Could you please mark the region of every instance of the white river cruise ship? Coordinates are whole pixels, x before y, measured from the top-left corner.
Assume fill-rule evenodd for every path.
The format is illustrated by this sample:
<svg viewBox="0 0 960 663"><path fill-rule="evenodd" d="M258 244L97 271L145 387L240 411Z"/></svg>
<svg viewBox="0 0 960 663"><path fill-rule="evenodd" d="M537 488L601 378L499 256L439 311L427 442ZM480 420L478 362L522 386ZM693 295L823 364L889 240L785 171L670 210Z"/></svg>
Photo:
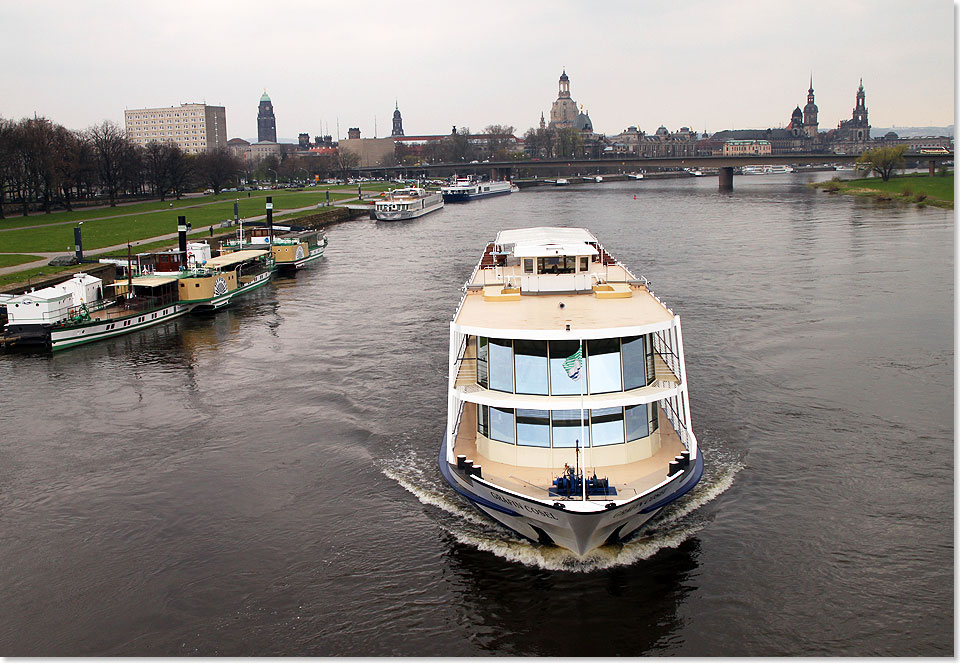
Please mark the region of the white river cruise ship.
<svg viewBox="0 0 960 663"><path fill-rule="evenodd" d="M648 284L611 256L587 229L542 227L502 231L487 248L468 282L450 328L447 428L438 458L441 473L453 489L487 515L530 541L561 546L582 556L601 545L624 541L668 504L692 489L703 473L703 461L691 425L680 318L649 290Z"/></svg>

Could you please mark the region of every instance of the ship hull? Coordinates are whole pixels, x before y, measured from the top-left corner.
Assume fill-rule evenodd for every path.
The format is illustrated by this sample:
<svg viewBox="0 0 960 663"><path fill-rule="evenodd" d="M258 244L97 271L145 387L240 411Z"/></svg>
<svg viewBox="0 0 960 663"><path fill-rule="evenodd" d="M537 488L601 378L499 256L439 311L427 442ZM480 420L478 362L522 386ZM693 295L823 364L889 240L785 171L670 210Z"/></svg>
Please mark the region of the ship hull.
<svg viewBox="0 0 960 663"><path fill-rule="evenodd" d="M442 198L437 202L419 209L407 210L375 210L375 216L377 220L386 221L398 221L418 218L427 214L443 208L443 200Z"/></svg>
<svg viewBox="0 0 960 663"><path fill-rule="evenodd" d="M126 317L109 319L73 326L51 329L49 344L52 350L57 351L129 333L157 325L181 316L190 311L191 306L180 304L174 304L152 311L140 312Z"/></svg>
<svg viewBox="0 0 960 663"><path fill-rule="evenodd" d="M561 506L572 502L535 500L501 488L466 473L447 461L447 442L445 437L438 458L441 474L452 488L490 518L521 536L534 542L555 544L582 556L603 544L621 541L632 535L661 511L664 506L677 499L693 488L701 478L703 470L702 455L698 455L691 465L649 491L628 501L617 503L596 499L597 511L579 512ZM605 509L608 504L616 505Z"/></svg>

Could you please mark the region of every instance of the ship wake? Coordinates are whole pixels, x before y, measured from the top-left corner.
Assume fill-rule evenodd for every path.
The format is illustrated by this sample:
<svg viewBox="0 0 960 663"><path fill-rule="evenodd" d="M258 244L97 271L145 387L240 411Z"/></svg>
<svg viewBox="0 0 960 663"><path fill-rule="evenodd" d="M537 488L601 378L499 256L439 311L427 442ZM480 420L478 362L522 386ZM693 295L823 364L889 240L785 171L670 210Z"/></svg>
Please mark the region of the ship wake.
<svg viewBox="0 0 960 663"><path fill-rule="evenodd" d="M448 487L438 473L424 470L435 467L435 461L418 456L415 451L407 450L405 458L392 459L382 464L382 472L431 509L439 527L460 544L491 553L505 560L544 570L587 572L631 565L651 557L661 550L677 548L706 526L711 516L703 511L703 507L724 493L733 485L736 475L743 467L740 461L711 454L710 463L711 472L705 474L695 489L677 502L668 506L636 535L625 543L600 547L581 557L563 548L532 543L501 527L474 509Z"/></svg>

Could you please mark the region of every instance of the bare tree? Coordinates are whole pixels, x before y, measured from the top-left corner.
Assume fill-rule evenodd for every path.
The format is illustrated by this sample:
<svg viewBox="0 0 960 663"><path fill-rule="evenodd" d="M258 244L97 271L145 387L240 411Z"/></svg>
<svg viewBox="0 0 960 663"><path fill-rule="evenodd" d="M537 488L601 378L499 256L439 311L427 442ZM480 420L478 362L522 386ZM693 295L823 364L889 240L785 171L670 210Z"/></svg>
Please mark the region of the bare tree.
<svg viewBox="0 0 960 663"><path fill-rule="evenodd" d="M486 140L488 149L491 159L505 160L509 157L510 147L515 141L514 133L515 131L514 127L510 125L490 125L485 128Z"/></svg>
<svg viewBox="0 0 960 663"><path fill-rule="evenodd" d="M88 133L96 159L100 185L107 191L110 207L116 206L117 195L123 185L125 158L129 156L128 151L129 143L123 130L114 122L107 120L90 128Z"/></svg>
<svg viewBox="0 0 960 663"><path fill-rule="evenodd" d="M172 146L175 148L170 151L169 157L170 181L171 189L178 201L191 185L195 176L197 157L188 155L178 146Z"/></svg>
<svg viewBox="0 0 960 663"><path fill-rule="evenodd" d="M197 169L199 177L212 189L216 195L242 171L242 163L226 148L218 148L200 155L197 161Z"/></svg>
<svg viewBox="0 0 960 663"><path fill-rule="evenodd" d="M340 177L344 179L350 177L350 172L358 166L360 162L360 156L349 150L338 149L335 157L336 168Z"/></svg>
<svg viewBox="0 0 960 663"><path fill-rule="evenodd" d="M152 141L145 146L143 157L143 161L146 179L153 191L159 198L161 202L165 200L166 194L172 190L172 174L171 170L172 162L171 155L172 149L176 145L167 142L161 143L156 141Z"/></svg>

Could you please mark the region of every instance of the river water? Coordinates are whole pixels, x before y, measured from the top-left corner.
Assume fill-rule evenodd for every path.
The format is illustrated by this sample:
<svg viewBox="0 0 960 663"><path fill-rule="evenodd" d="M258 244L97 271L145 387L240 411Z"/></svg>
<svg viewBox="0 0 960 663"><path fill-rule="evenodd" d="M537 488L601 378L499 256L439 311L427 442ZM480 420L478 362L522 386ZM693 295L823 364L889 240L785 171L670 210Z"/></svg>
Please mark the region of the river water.
<svg viewBox="0 0 960 663"><path fill-rule="evenodd" d="M230 309L51 356L0 356L0 655L598 655L950 655L954 652L953 257L953 212L882 204L812 191L802 184L825 174L737 177L733 193L718 193L716 178L610 183L537 190L456 206L414 221L393 224L359 220L330 228L327 255L316 265L235 302ZM579 560L564 552L519 541L484 520L446 487L435 465L444 426L448 327L464 281L499 229L540 225L586 226L636 273L643 274L683 320L693 424L707 462L703 481L634 542Z"/></svg>

